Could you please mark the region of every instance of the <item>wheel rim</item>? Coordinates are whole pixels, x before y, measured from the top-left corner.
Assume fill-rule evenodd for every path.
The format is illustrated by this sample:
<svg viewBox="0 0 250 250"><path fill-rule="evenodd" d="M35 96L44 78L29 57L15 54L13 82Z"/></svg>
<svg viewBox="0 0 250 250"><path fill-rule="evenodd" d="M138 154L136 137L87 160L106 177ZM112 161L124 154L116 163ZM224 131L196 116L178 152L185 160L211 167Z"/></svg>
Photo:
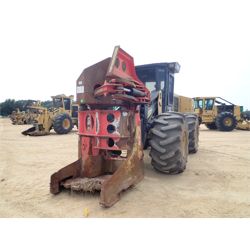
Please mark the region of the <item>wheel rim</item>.
<svg viewBox="0 0 250 250"><path fill-rule="evenodd" d="M233 125L233 122L232 118L228 117L226 117L223 122L225 126L229 127Z"/></svg>
<svg viewBox="0 0 250 250"><path fill-rule="evenodd" d="M69 129L70 125L70 121L68 119L64 119L63 121L63 125L62 123L64 129Z"/></svg>

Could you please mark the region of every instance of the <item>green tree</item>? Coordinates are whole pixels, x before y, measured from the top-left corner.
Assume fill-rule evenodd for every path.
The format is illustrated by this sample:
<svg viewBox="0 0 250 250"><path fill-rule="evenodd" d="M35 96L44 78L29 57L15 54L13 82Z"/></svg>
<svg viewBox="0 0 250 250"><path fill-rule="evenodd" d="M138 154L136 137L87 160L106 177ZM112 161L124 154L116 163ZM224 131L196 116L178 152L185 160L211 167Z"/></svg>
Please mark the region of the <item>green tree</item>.
<svg viewBox="0 0 250 250"><path fill-rule="evenodd" d="M13 99L6 99L4 102L0 103L0 115L5 116L7 116L11 114L13 110L14 111L16 109L15 104L15 100Z"/></svg>
<svg viewBox="0 0 250 250"><path fill-rule="evenodd" d="M43 107L50 108L53 106L53 102L50 100L45 101L41 102L41 104Z"/></svg>

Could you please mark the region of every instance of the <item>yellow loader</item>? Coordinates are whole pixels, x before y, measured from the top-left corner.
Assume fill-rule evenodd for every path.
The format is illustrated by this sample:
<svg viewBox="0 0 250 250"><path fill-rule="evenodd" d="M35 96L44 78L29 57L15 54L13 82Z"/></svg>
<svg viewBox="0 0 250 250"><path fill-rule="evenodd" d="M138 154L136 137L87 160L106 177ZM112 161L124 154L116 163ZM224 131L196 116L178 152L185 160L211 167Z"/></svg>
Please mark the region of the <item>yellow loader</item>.
<svg viewBox="0 0 250 250"><path fill-rule="evenodd" d="M41 136L50 134L50 129L51 131L52 127L57 134L66 134L70 132L74 126L74 125L78 126L78 104L74 104L73 101L74 95L68 96L63 94L61 95L52 96L53 103L53 107L48 109L44 107L38 105L30 106L29 109L34 112L38 113L38 116L34 119L33 126L27 130L23 131L22 134L24 135L37 136Z"/></svg>

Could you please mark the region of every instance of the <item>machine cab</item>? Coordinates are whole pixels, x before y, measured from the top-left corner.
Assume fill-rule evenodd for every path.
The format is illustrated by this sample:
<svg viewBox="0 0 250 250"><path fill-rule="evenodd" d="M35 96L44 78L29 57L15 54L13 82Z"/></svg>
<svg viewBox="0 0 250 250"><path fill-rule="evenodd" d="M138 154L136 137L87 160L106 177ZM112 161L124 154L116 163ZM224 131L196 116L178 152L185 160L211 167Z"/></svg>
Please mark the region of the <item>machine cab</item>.
<svg viewBox="0 0 250 250"><path fill-rule="evenodd" d="M215 98L213 97L196 97L192 100L194 100L194 110L195 112L198 116L200 121L211 123L214 121L216 114L215 109L214 111Z"/></svg>
<svg viewBox="0 0 250 250"><path fill-rule="evenodd" d="M53 107L56 108L61 108L65 110L70 112L73 99L73 96L68 96L70 97L63 95L58 95L56 96L52 96L53 102Z"/></svg>
<svg viewBox="0 0 250 250"><path fill-rule="evenodd" d="M197 110L197 112L200 110L212 110L214 105L215 98L194 98L194 102L195 110Z"/></svg>
<svg viewBox="0 0 250 250"><path fill-rule="evenodd" d="M162 97L162 112L171 111L173 110L174 96L174 74L179 73L180 65L176 62L171 63L161 63L151 64L136 66L136 72L138 77L145 85L151 93L151 105L155 104L154 100L158 98L160 90Z"/></svg>

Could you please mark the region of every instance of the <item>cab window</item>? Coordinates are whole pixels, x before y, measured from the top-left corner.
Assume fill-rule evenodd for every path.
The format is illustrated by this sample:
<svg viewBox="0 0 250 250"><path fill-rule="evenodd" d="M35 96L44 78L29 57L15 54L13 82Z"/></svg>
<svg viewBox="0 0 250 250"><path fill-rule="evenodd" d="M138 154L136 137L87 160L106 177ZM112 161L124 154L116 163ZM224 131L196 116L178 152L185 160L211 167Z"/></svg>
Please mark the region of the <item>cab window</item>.
<svg viewBox="0 0 250 250"><path fill-rule="evenodd" d="M156 82L145 82L145 85L150 92L157 90L156 89Z"/></svg>
<svg viewBox="0 0 250 250"><path fill-rule="evenodd" d="M149 69L145 70L137 70L136 72L139 78L145 85L149 90L151 92L155 91L157 90L157 86L155 70L153 69Z"/></svg>
<svg viewBox="0 0 250 250"><path fill-rule="evenodd" d="M212 99L205 99L205 109L208 110L212 110L214 102L214 100Z"/></svg>
<svg viewBox="0 0 250 250"><path fill-rule="evenodd" d="M63 107L62 104L62 98L56 98L52 101L54 102L54 107L57 108Z"/></svg>
<svg viewBox="0 0 250 250"><path fill-rule="evenodd" d="M199 108L203 108L203 100L199 100L198 105Z"/></svg>
<svg viewBox="0 0 250 250"><path fill-rule="evenodd" d="M64 101L64 106L65 110L70 110L71 99L67 98L65 98Z"/></svg>
<svg viewBox="0 0 250 250"><path fill-rule="evenodd" d="M201 99L197 100L194 101L195 109L201 108L202 110L203 108L203 100Z"/></svg>

